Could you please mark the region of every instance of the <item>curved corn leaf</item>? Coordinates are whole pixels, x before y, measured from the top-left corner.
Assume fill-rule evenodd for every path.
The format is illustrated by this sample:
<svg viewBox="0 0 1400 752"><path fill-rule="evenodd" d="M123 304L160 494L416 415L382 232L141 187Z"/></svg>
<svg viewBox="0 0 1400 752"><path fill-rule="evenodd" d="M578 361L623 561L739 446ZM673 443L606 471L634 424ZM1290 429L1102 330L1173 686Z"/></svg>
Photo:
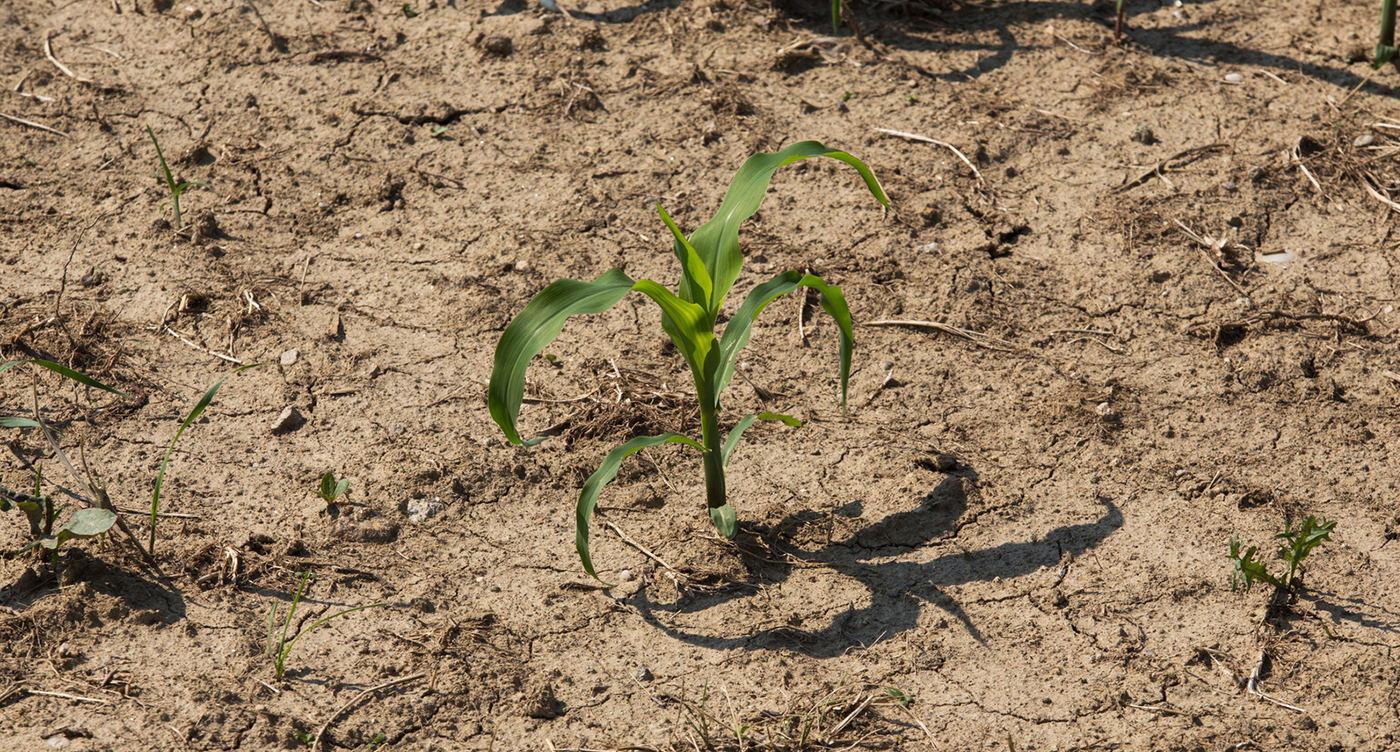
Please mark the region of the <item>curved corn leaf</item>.
<svg viewBox="0 0 1400 752"><path fill-rule="evenodd" d="M708 326L706 314L701 306L684 300L652 280L633 280L620 270L612 269L591 282L568 279L556 281L537 294L506 328L497 344L488 392L488 405L492 417L512 444L533 445L544 439L540 438L525 442L520 438L516 424L523 395L525 376L530 360L559 335L568 316L603 312L621 300L629 291L636 290L648 296L662 308L664 327L696 374L714 349L714 337Z"/></svg>
<svg viewBox="0 0 1400 752"><path fill-rule="evenodd" d="M28 363L40 366L87 386L97 388L129 399L129 396L111 387L105 385L86 375L57 363L44 360L36 359L32 360L21 360L7 361L0 365L0 374L15 366Z"/></svg>
<svg viewBox="0 0 1400 752"><path fill-rule="evenodd" d="M778 420L791 427L797 427L801 426L801 421L790 416L766 411L756 415L752 414L744 416L728 434L724 443L721 455L722 465L727 466L733 451L736 447L743 432L753 425L758 420Z"/></svg>
<svg viewBox="0 0 1400 752"><path fill-rule="evenodd" d="M601 582L594 570L589 550L589 522L602 488L615 477L623 459L644 448L658 446L665 443L682 443L696 448L704 452L704 447L698 442L682 434L669 433L661 435L635 438L612 450L585 483L581 492L576 510L576 547L585 571L591 576Z"/></svg>
<svg viewBox="0 0 1400 752"><path fill-rule="evenodd" d="M16 417L0 416L0 428L16 428L39 427L39 423L31 419Z"/></svg>
<svg viewBox="0 0 1400 752"><path fill-rule="evenodd" d="M749 342L753 322L766 306L778 297L802 287L816 289L821 295L821 305L837 322L840 333L838 348L840 367L840 398L843 414L846 407L851 356L854 345L851 314L839 287L826 285L819 277L789 271L755 287L726 326L720 341L720 369L717 375L716 394L721 393L732 377L738 354Z"/></svg>
<svg viewBox="0 0 1400 752"><path fill-rule="evenodd" d="M704 306L709 311L718 311L740 272L743 260L738 241L739 226L759 209L774 171L787 164L816 156L826 156L848 163L857 169L872 194L885 206L889 205L888 199L873 174L863 162L848 153L829 149L817 141L805 141L793 144L775 153L760 153L749 158L736 173L714 218L693 233L689 241L707 269L713 285L709 303Z"/></svg>
<svg viewBox="0 0 1400 752"><path fill-rule="evenodd" d="M558 336L568 316L604 312L623 298L635 283L621 271L614 268L590 282L567 279L557 281L544 288L506 328L497 344L488 392L488 403L490 414L512 444L533 444L543 440L538 438L527 443L520 438L516 425L523 393L526 370L531 359Z"/></svg>

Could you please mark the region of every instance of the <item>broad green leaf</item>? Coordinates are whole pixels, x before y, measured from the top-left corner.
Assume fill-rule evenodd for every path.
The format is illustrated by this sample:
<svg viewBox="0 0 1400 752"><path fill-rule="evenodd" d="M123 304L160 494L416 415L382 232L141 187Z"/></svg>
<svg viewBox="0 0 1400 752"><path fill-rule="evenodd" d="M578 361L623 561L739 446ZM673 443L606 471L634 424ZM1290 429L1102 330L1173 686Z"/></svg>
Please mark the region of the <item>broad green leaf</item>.
<svg viewBox="0 0 1400 752"><path fill-rule="evenodd" d="M8 361L0 365L0 374L14 366L27 363L36 365L46 368L70 379L85 385L103 390L127 398L131 397L111 387L107 386L84 374L57 363L49 361L36 359L34 360L22 360Z"/></svg>
<svg viewBox="0 0 1400 752"><path fill-rule="evenodd" d="M183 433L205 410L228 377L248 369L260 366L264 363L255 363L240 366L224 376L209 389L205 393L180 426L170 444L165 455L154 484L151 506L151 528L149 542L149 550L154 552L160 497L164 477L176 444Z"/></svg>
<svg viewBox="0 0 1400 752"><path fill-rule="evenodd" d="M720 343L721 358L716 393L721 393L732 377L738 354L749 342L753 322L766 306L778 297L802 287L809 287L821 293L821 305L837 322L840 334L838 348L840 367L840 401L844 413L846 405L851 356L854 345L851 315L839 287L826 285L819 277L789 271L755 287L725 327Z"/></svg>
<svg viewBox="0 0 1400 752"><path fill-rule="evenodd" d="M674 237L673 250L682 265L682 283L679 288L681 299L704 306L708 305L711 298L713 284L709 274L698 254L679 228L658 201L656 207L660 216ZM711 326L714 316L710 315Z"/></svg>
<svg viewBox="0 0 1400 752"><path fill-rule="evenodd" d="M787 415L765 411L756 415L751 414L743 417L728 434L724 443L721 455L721 461L724 466L728 465L732 452L737 446L743 432L753 425L758 420L775 420L780 421L791 427L799 427L802 421Z"/></svg>
<svg viewBox="0 0 1400 752"><path fill-rule="evenodd" d="M811 157L826 156L848 163L857 169L871 192L882 204L888 206L888 199L873 174L863 162L847 153L829 149L817 141L803 141L773 153L760 153L749 158L736 173L714 218L698 229L690 238L690 242L704 263L713 284L710 304L706 306L707 310L718 311L740 272L743 260L738 240L739 226L757 211L764 197L773 173L782 166Z"/></svg>
<svg viewBox="0 0 1400 752"><path fill-rule="evenodd" d="M618 302L632 289L634 282L620 270L612 269L591 282L566 279L557 281L543 289L507 327L497 344L488 392L488 405L492 417L512 444L524 444L518 433L516 424L522 399L526 372L530 360L559 335L569 315L602 313Z"/></svg>
<svg viewBox="0 0 1400 752"><path fill-rule="evenodd" d="M111 510L96 508L88 508L77 511L67 524L61 527L60 531L66 530L73 538L89 538L106 533L116 522L117 514Z"/></svg>
<svg viewBox="0 0 1400 752"><path fill-rule="evenodd" d="M643 279L635 282L616 268L590 282L560 280L543 289L507 327L497 346L488 393L488 404L492 417L513 444L537 444L541 439L525 442L520 438L516 424L523 395L525 374L530 360L558 336L569 315L606 312L632 289L645 294L662 308L664 327L695 373L702 373L704 363L714 349L714 337L708 325L706 313L700 305L685 301L658 283Z"/></svg>
<svg viewBox="0 0 1400 752"><path fill-rule="evenodd" d="M737 535L737 516L733 507L728 504L719 507L710 509L713 524L718 532L727 539L731 540Z"/></svg>
<svg viewBox="0 0 1400 752"><path fill-rule="evenodd" d="M698 449L703 453L705 448L698 442L681 434L669 433L656 436L634 438L611 451L583 486L576 509L576 547L585 571L595 579L599 579L592 564L589 546L589 522L602 488L615 477L623 459L644 448L658 446L665 443L682 443Z"/></svg>

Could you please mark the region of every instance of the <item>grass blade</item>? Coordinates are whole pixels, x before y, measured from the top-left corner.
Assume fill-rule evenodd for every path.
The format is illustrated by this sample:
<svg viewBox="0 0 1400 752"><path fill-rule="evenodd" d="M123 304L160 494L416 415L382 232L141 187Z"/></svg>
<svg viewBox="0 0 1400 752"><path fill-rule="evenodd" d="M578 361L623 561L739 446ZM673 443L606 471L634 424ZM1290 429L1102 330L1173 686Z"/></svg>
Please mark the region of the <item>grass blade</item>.
<svg viewBox="0 0 1400 752"><path fill-rule="evenodd" d="M705 452L704 447L699 442L680 434L670 433L661 435L635 438L612 450L585 483L581 492L576 510L576 547L585 571L592 577L599 580L592 563L589 546L589 522L602 488L616 476L624 459L642 449L668 443L683 443Z"/></svg>
<svg viewBox="0 0 1400 752"><path fill-rule="evenodd" d="M240 366L224 376L206 392L180 426L170 444L165 455L154 484L151 506L151 526L148 551L154 555L160 496L166 471L175 446L183 433L199 416L205 410L228 377L245 370L263 365L262 362Z"/></svg>
<svg viewBox="0 0 1400 752"><path fill-rule="evenodd" d="M0 365L0 374L14 366L28 363L43 367L79 383L130 399L129 396L86 375L57 363L49 361L37 359L33 360L20 360L8 361Z"/></svg>

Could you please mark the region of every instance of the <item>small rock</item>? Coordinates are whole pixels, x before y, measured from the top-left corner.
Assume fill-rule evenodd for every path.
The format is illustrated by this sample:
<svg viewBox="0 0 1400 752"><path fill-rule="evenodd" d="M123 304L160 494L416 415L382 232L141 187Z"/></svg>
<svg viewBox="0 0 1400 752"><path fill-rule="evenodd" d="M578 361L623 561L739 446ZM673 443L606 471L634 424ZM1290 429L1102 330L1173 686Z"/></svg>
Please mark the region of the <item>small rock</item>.
<svg viewBox="0 0 1400 752"><path fill-rule="evenodd" d="M619 574L618 578L620 582L630 582L633 576L631 570L622 570Z"/></svg>
<svg viewBox="0 0 1400 752"><path fill-rule="evenodd" d="M274 421L271 426L271 432L277 434L289 431L294 430L304 424L305 419L300 412L295 406L287 406Z"/></svg>
<svg viewBox="0 0 1400 752"><path fill-rule="evenodd" d="M513 42L511 38L501 35L493 35L485 38L482 42L482 46L486 51L496 55L503 56L510 55L513 51Z"/></svg>
<svg viewBox="0 0 1400 752"><path fill-rule="evenodd" d="M1266 177L1267 171L1261 167L1256 165L1252 165L1248 168L1247 175L1251 182L1258 183Z"/></svg>
<svg viewBox="0 0 1400 752"><path fill-rule="evenodd" d="M1145 125L1140 125L1132 131L1131 140L1144 145L1150 145L1156 142L1155 134L1151 128Z"/></svg>
<svg viewBox="0 0 1400 752"><path fill-rule="evenodd" d="M1103 402L1096 405L1095 412L1101 417L1107 418L1114 415L1114 410L1108 402Z"/></svg>
<svg viewBox="0 0 1400 752"><path fill-rule="evenodd" d="M956 459L952 456L944 454L936 455L935 462L935 467L942 472L948 472L954 470L957 465Z"/></svg>
<svg viewBox="0 0 1400 752"><path fill-rule="evenodd" d="M1373 134L1368 133L1357 137L1354 141L1354 146L1358 147L1358 148L1370 146L1374 143L1375 139Z"/></svg>
<svg viewBox="0 0 1400 752"><path fill-rule="evenodd" d="M410 523L422 523L444 511L446 507L439 498L435 497L431 499L425 498L410 500L405 508Z"/></svg>
<svg viewBox="0 0 1400 752"><path fill-rule="evenodd" d="M183 14L186 21L194 21L204 16L201 10L193 6L186 6L183 11Z"/></svg>
<svg viewBox="0 0 1400 752"><path fill-rule="evenodd" d="M1236 73L1230 73L1224 76L1225 81L1232 83L1241 83L1244 79L1242 74Z"/></svg>
<svg viewBox="0 0 1400 752"><path fill-rule="evenodd" d="M634 678L640 682L646 682L654 680L655 677L647 665L638 665L634 673Z"/></svg>
<svg viewBox="0 0 1400 752"><path fill-rule="evenodd" d="M299 356L299 351L295 348L288 350L281 354L280 359L280 364L284 366L289 366L294 364L297 360Z"/></svg>
<svg viewBox="0 0 1400 752"><path fill-rule="evenodd" d="M1226 181L1222 183L1221 188L1227 192L1231 192L1232 193L1238 190L1237 184L1233 181Z"/></svg>

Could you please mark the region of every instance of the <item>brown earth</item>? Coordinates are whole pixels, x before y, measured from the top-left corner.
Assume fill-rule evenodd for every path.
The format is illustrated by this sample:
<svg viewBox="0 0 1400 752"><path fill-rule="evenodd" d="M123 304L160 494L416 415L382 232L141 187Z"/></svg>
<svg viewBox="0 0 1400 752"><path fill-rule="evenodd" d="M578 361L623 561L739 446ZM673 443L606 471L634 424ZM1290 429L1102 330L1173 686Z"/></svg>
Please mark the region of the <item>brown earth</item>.
<svg viewBox="0 0 1400 752"><path fill-rule="evenodd" d="M0 256L0 356L58 360L124 390L127 402L24 367L0 375L0 414L32 415L34 395L74 462L81 453L144 542L152 484L170 440L203 391L239 363L268 363L230 378L172 455L157 536L154 567L121 534L65 546L60 578L28 552L0 560L0 747L84 750L341 748L438 750L615 749L1395 750L1400 744L1400 549L1397 545L1397 317L1400 120L1393 68L1370 75L1373 2L1129 4L1129 38L1114 46L1110 2L853 3L864 38L832 33L820 2L588 0L567 18L515 0L402 3L336 0L7 0L0 10ZM571 323L533 368L523 426L562 435L531 450L508 446L484 407L492 350L507 321L551 279L593 277L614 266L671 284L678 272L651 197L689 229L707 220L745 157L812 138L866 160L895 205L884 213L844 164L807 162L779 171L761 213L744 228L748 266L738 291L787 269L808 269L842 286L858 323L849 420L838 410L834 325L809 299L779 299L760 320L724 421L767 406L805 419L796 431L763 423L746 434L728 478L743 528L735 543L717 539L705 513L699 460L679 446L631 458L593 520L594 558L610 590L583 575L572 546L576 490L610 448L633 435L698 429L685 369L641 297ZM1236 533L1279 572L1273 534L1308 514L1338 522L1291 601L1232 590L1226 540ZM327 623L296 644L280 682L265 651L270 605L285 613L304 571L316 574L293 620L384 601ZM4 429L3 486L34 488L20 455L69 488L76 483L34 429ZM148 125L181 181L187 229L174 231ZM350 480L349 502L327 513L313 491L327 469ZM22 548L29 525L14 511L0 523L0 549ZM287 406L304 418L272 431ZM66 517L79 505L52 488Z"/></svg>

